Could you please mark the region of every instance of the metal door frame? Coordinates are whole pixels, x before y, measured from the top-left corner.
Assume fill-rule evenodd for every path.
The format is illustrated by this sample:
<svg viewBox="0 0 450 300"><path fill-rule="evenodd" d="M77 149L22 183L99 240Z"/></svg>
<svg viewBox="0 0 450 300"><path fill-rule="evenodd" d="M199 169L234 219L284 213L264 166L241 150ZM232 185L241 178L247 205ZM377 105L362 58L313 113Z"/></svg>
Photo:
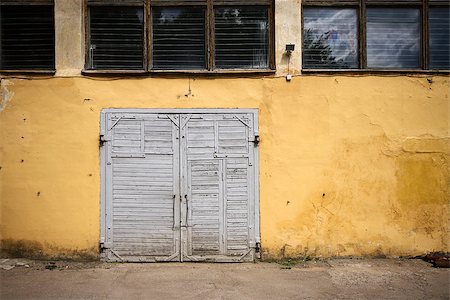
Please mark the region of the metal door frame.
<svg viewBox="0 0 450 300"><path fill-rule="evenodd" d="M258 109L247 108L241 109L228 109L224 108L208 109L154 109L150 108L138 109L107 108L102 110L100 116L100 194L100 248L110 248L112 242L107 240L106 231L107 224L106 213L112 204L107 202L107 198L110 197L107 186L112 179L106 177L108 165L106 163L109 151L107 143L103 146L104 138L108 132L107 123L107 115L120 113L129 114L177 114L181 115L196 114L253 114L253 126L255 139L259 137L259 130ZM254 240L255 246L259 248L260 244L260 222L259 167L259 147L255 146L253 151L254 161L254 213L254 236L250 236L250 240ZM108 259L103 251L101 253L101 259ZM182 257L183 245L180 245L180 258ZM241 261L238 259L234 259L230 261ZM183 243L180 238L179 243ZM181 162L181 157L178 158Z"/></svg>

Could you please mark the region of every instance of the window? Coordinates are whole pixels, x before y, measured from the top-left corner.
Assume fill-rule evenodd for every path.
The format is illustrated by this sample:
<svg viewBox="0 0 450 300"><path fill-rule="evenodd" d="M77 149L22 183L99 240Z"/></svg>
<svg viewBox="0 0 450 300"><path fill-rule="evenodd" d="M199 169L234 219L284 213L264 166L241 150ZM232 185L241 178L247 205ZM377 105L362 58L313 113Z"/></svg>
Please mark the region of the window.
<svg viewBox="0 0 450 300"><path fill-rule="evenodd" d="M206 69L205 26L205 10L202 6L193 8L189 7L155 7L152 12L153 26L153 35L152 39L153 45L153 69L183 69L187 70L194 69Z"/></svg>
<svg viewBox="0 0 450 300"><path fill-rule="evenodd" d="M257 0L253 1L235 0L186 0L182 1L160 0L88 0L87 43L87 54L86 65L88 70L106 70L125 71L129 70L154 71L200 71L233 70L266 70L274 67L273 18L273 0Z"/></svg>
<svg viewBox="0 0 450 300"><path fill-rule="evenodd" d="M367 8L367 64L368 68L405 68L414 69L420 67L420 10L413 8Z"/></svg>
<svg viewBox="0 0 450 300"><path fill-rule="evenodd" d="M304 8L304 15L303 60L305 66L313 68L328 68L333 69L354 68L358 68L357 14L357 10L352 8L347 9L331 8Z"/></svg>
<svg viewBox="0 0 450 300"><path fill-rule="evenodd" d="M246 7L220 7L214 9L215 21L215 67L223 69L237 69L241 68L252 69L265 69L269 67L268 54L269 29L268 20L268 11L266 7L254 6L248 6Z"/></svg>
<svg viewBox="0 0 450 300"><path fill-rule="evenodd" d="M144 70L144 9L143 5L137 6L117 6L91 5L88 12L89 16L88 69L115 70ZM90 1L90 4L94 3L96 4L100 1Z"/></svg>
<svg viewBox="0 0 450 300"><path fill-rule="evenodd" d="M416 0L391 1L383 0L364 0L360 1L346 0L325 0L321 1L303 0L303 69L336 69L403 70L434 69L449 70L449 48L450 44L449 31L449 9L448 2L440 0L430 0L426 1Z"/></svg>
<svg viewBox="0 0 450 300"><path fill-rule="evenodd" d="M20 1L22 0L10 1L2 0L0 4L0 51L1 55L0 66L0 70L8 71L9 70L36 71L38 70L51 71L55 69L55 47L54 16L53 1Z"/></svg>
<svg viewBox="0 0 450 300"><path fill-rule="evenodd" d="M430 69L437 69L441 68L449 70L450 68L450 7L432 7L429 11L429 63Z"/></svg>

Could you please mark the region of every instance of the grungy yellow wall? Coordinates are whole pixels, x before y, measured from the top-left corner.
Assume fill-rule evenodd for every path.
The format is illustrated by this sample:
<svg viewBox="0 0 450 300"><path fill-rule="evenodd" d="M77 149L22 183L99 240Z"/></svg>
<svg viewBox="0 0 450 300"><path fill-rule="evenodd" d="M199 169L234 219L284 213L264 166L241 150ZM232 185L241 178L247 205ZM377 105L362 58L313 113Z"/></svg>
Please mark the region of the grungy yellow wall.
<svg viewBox="0 0 450 300"><path fill-rule="evenodd" d="M432 251L449 251L449 82L449 77L363 76L298 76L288 83L282 78L134 78L36 78L32 80L5 78L1 80L0 127L0 165L1 231L2 247L10 252L62 256L81 255L96 256L98 252L100 209L99 136L99 119L101 110L107 108L258 108L260 121L260 181L261 235L264 258L278 258L284 256L415 255Z"/></svg>

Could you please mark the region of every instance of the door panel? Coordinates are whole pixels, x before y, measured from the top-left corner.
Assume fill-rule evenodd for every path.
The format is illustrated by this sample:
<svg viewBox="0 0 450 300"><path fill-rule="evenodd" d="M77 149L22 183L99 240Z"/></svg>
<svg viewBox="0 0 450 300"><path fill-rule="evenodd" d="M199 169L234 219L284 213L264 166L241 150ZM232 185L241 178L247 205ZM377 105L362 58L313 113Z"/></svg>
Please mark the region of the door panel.
<svg viewBox="0 0 450 300"><path fill-rule="evenodd" d="M111 115L108 121L111 144L107 165L110 169L111 183L111 200L106 217L110 247L107 251L108 259L118 261L146 261L179 260L179 202L177 198L179 191L178 125L173 122L168 118L163 118L159 115Z"/></svg>
<svg viewBox="0 0 450 300"><path fill-rule="evenodd" d="M220 183L219 162L212 160L197 160L188 162L188 181L189 197L187 202L188 220L187 224L188 228L188 236L189 242L188 255L216 255L220 253L220 238L220 231L219 224L221 219L220 215L221 211L219 194L221 188Z"/></svg>
<svg viewBox="0 0 450 300"><path fill-rule="evenodd" d="M249 133L254 133L252 114L198 114L195 119L190 116L181 116L183 126L181 130L182 194L186 193L186 210L187 218L185 247L182 252L183 260L202 261L231 261L254 260L254 246L249 238L254 232L254 228L250 228L249 224L254 222L254 214L249 212L250 207L249 202L254 201L250 196L250 187L253 183L254 174L248 170L253 167L253 143L249 137Z"/></svg>
<svg viewBox="0 0 450 300"><path fill-rule="evenodd" d="M133 112L112 109L102 114L102 131L103 136L102 157L102 242L107 259L114 261L254 261L256 244L259 240L257 194L257 174L255 164L255 140L257 117L256 112L244 113L223 111L215 112L188 112L152 113L144 109Z"/></svg>
<svg viewBox="0 0 450 300"><path fill-rule="evenodd" d="M248 168L248 158L238 158L234 159L227 159L225 162L225 171L224 177L225 187L224 187L226 203L226 210L225 219L227 237L226 240L226 249L228 254L242 254L243 252L248 250L249 242L249 185L251 177Z"/></svg>

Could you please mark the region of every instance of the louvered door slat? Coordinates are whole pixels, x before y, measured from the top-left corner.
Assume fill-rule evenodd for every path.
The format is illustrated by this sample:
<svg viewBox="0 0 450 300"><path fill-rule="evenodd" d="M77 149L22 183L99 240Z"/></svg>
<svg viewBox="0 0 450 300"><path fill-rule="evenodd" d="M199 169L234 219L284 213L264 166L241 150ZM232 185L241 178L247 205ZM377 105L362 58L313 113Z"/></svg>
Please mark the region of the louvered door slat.
<svg viewBox="0 0 450 300"><path fill-rule="evenodd" d="M249 183L248 178L249 172L248 167L248 158L242 159L228 159L226 162L225 176L226 184L226 221L227 243L227 253L230 254L240 253L248 249L249 233L249 205Z"/></svg>
<svg viewBox="0 0 450 300"><path fill-rule="evenodd" d="M189 212L188 213L190 220L191 232L190 236L191 244L190 254L193 255L219 254L220 246L220 232L219 228L220 218L220 200L219 193L220 185L219 162L211 160L203 160L201 161L194 161L190 162L190 167L188 171L190 176L190 184L191 196L188 205Z"/></svg>

